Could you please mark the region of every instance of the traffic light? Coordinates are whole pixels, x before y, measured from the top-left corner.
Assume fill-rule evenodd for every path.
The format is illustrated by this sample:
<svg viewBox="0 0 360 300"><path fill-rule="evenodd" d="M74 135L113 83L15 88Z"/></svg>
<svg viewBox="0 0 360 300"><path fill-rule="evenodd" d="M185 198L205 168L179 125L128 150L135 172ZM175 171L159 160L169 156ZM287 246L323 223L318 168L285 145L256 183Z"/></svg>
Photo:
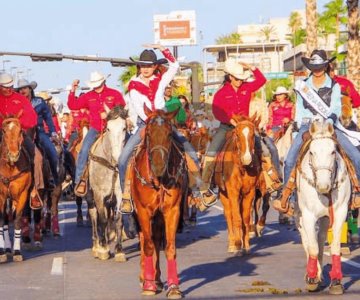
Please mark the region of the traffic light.
<svg viewBox="0 0 360 300"><path fill-rule="evenodd" d="M54 61L62 61L63 57L63 55L59 53L55 53L57 54L31 54L30 56L32 60L32 61L37 62Z"/></svg>

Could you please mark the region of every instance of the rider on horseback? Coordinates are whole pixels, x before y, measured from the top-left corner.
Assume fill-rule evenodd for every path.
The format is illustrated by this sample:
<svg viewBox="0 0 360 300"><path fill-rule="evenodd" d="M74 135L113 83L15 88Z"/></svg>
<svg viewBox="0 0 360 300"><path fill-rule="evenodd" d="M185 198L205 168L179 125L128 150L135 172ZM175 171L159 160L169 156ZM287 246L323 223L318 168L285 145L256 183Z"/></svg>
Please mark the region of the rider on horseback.
<svg viewBox="0 0 360 300"><path fill-rule="evenodd" d="M303 57L302 60L304 64L311 72L310 76L303 82L298 81L298 85L303 84L302 92L306 93L310 89L314 90L322 101L321 105L325 104L329 111L329 116L326 121L335 124L341 112L341 100L340 87L327 73L329 63L334 59L328 59L325 50L314 50L309 58ZM308 131L309 125L314 118L319 116L318 111L311 105L307 99L304 99L304 95L297 91L296 111L295 122L300 125L299 131L290 148L285 161L284 176L284 187L281 197L273 201L274 208L282 212L292 215L293 209L288 202L295 188L296 164L298 156L303 145L303 134ZM338 143L346 154L343 154L352 183L353 191L353 196L352 200L354 205L358 206L358 200L360 196L360 187L359 183L360 175L360 153L357 149L339 129L335 129L336 137ZM354 166L356 171L353 170Z"/></svg>
<svg viewBox="0 0 360 300"><path fill-rule="evenodd" d="M34 91L37 85L37 82L29 82L24 79L19 79L16 89L19 93L26 97L30 102L37 114L37 123L35 135L35 140L38 145L44 150L50 165L51 173L53 177L54 183L55 186L59 184L58 171L58 163L59 159L58 154L52 141L58 141L59 137L56 131L53 121L51 112L49 107L41 97L36 97ZM44 127L44 122L47 126L50 134L47 134Z"/></svg>
<svg viewBox="0 0 360 300"><path fill-rule="evenodd" d="M204 168L202 174L203 185L201 191L203 195L203 202L199 209L203 210L215 203L217 197L210 188L212 176L214 170L217 153L220 151L226 140L226 133L236 126L232 116L236 114L249 115L249 106L251 99L251 94L256 91L264 85L266 80L260 70L244 63L239 63L229 58L225 63L225 81L223 86L218 90L214 96L213 105L213 113L215 117L221 124L208 149L204 161ZM262 159L266 162L267 167L262 167L272 176L278 172L275 172L271 162L269 151L273 160L277 158L278 161L277 151L270 138L265 147L263 142L257 134L256 139L256 149L262 149L263 155ZM252 71L255 80L251 82L247 82L250 76ZM280 182L278 178L273 177L273 180ZM278 189L280 187L275 187L274 190ZM266 158L264 153L267 152ZM277 163L277 169L279 168Z"/></svg>
<svg viewBox="0 0 360 300"><path fill-rule="evenodd" d="M78 157L75 178L75 194L81 197L86 195L87 191L87 172L84 172L88 159L90 149L96 140L99 134L103 131L106 126L106 118L105 105L110 109L118 105L125 107L124 98L120 92L107 87L105 83L106 79L104 75L98 72L91 73L91 78L88 84L92 90L78 97L75 96L76 89L78 88L79 80L75 80L73 81L71 90L68 97L68 107L72 110L77 110L85 108L89 110L90 128L84 140L80 151Z"/></svg>
<svg viewBox="0 0 360 300"><path fill-rule="evenodd" d="M142 128L144 128L147 117L144 111L144 105L152 110L164 110L165 106L164 91L175 75L179 68L179 64L169 50L159 45L150 45L150 48L159 49L167 59L157 59L155 52L152 50L145 50L141 53L139 61L132 60L137 64L139 72L138 76L129 83L129 95L138 116L137 124L139 128L128 140L119 158L120 182L123 193L123 197L120 210L124 214L133 212L133 206L130 194L130 188L126 179L126 173L129 161L134 149L141 141L141 136ZM189 142L173 127L173 137L184 146L186 160L189 172L189 184L193 192L198 196L198 190L201 183L200 170L195 151ZM165 63L169 63L169 67L167 71L161 75L156 73L158 66Z"/></svg>
<svg viewBox="0 0 360 300"><path fill-rule="evenodd" d="M13 78L10 74L5 73L1 73L0 76L0 125L2 124L3 118L9 115L16 115L20 113L19 119L22 128L26 134L24 134L24 138L23 145L26 151L30 161L32 177L33 179L34 170L34 166L35 146L33 142L33 132L37 123L37 116L35 111L29 101L22 95L14 91L13 87L14 83ZM39 202L38 195L34 186L31 194L36 197L30 197L30 201Z"/></svg>

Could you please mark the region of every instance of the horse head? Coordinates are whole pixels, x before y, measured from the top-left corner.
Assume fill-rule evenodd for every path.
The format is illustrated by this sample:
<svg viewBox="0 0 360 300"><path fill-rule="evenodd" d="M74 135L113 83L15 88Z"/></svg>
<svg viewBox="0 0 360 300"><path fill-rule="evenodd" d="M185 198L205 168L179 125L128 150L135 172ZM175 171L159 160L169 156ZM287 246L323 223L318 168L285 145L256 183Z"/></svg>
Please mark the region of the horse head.
<svg viewBox="0 0 360 300"><path fill-rule="evenodd" d="M342 96L342 104L340 120L342 124L345 128L348 128L350 126L352 119L353 113L352 104L352 100L349 96L343 95Z"/></svg>
<svg viewBox="0 0 360 300"><path fill-rule="evenodd" d="M107 134L107 139L109 142L111 151L111 155L114 161L117 161L123 147L123 141L125 140L126 130L126 119L128 116L128 111L121 106L115 106L110 110L105 104L104 107L107 114L106 121L107 119L107 128L106 126Z"/></svg>
<svg viewBox="0 0 360 300"><path fill-rule="evenodd" d="M260 122L260 118L257 118L256 114L250 118L243 116L239 115L237 116L233 116L233 120L235 121L236 125L234 131L234 135L236 142L236 144L242 165L247 166L252 163L253 157L255 150L255 133L256 129Z"/></svg>
<svg viewBox="0 0 360 300"><path fill-rule="evenodd" d="M201 127L192 135L190 141L194 148L198 153L202 155L205 154L206 151L210 141L211 141L211 137L206 127Z"/></svg>
<svg viewBox="0 0 360 300"><path fill-rule="evenodd" d="M147 118L145 130L145 137L146 149L150 164L151 169L154 174L157 178L161 178L164 174L167 168L168 164L169 156L172 143L172 127L171 120L175 117L178 112L178 110L168 113L161 110L151 111L144 105L144 111L148 118Z"/></svg>
<svg viewBox="0 0 360 300"><path fill-rule="evenodd" d="M5 116L7 117L0 116L3 118L2 127L2 147L5 147L6 151L6 161L12 166L17 162L20 156L21 151L21 147L23 140L22 130L19 118L23 111L20 111L17 115L13 116Z"/></svg>
<svg viewBox="0 0 360 300"><path fill-rule="evenodd" d="M318 192L322 194L327 194L331 189L334 178L334 174L336 174L336 143L333 137L334 131L333 125L327 122L319 121L314 121L311 125L309 131L311 136L311 140L309 148L309 162L313 175L314 179L315 187Z"/></svg>

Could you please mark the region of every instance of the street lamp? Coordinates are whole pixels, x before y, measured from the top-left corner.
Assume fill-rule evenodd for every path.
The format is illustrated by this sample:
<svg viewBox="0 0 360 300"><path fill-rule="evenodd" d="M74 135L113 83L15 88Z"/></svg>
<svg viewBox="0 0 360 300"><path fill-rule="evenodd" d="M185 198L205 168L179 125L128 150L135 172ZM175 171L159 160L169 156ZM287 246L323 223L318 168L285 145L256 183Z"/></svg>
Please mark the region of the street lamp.
<svg viewBox="0 0 360 300"><path fill-rule="evenodd" d="M5 68L5 63L12 62L9 60L2 60L3 67L2 71L5 72L6 71Z"/></svg>

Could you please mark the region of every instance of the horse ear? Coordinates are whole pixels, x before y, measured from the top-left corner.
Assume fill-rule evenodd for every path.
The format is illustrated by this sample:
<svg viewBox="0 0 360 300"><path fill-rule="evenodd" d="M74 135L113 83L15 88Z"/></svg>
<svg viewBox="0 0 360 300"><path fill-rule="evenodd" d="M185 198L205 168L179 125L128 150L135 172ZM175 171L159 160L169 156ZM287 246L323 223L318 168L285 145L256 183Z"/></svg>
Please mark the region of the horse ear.
<svg viewBox="0 0 360 300"><path fill-rule="evenodd" d="M22 109L16 114L16 118L18 118L18 119L22 116L23 112L23 109Z"/></svg>
<svg viewBox="0 0 360 300"><path fill-rule="evenodd" d="M311 136L314 136L319 130L319 123L318 121L314 121L313 123L312 121L309 131Z"/></svg>
<svg viewBox="0 0 360 300"><path fill-rule="evenodd" d="M144 108L143 106L145 114L148 118L151 114L153 112L147 107L145 103L144 104Z"/></svg>
<svg viewBox="0 0 360 300"><path fill-rule="evenodd" d="M175 118L175 117L179 111L181 109L179 108L177 109L176 110L169 113L166 113L166 118L170 120L174 118Z"/></svg>
<svg viewBox="0 0 360 300"><path fill-rule="evenodd" d="M254 122L256 130L257 129L258 129L261 122L261 116L259 116Z"/></svg>
<svg viewBox="0 0 360 300"><path fill-rule="evenodd" d="M327 124L326 129L332 137L333 133L334 135L334 128L332 124L328 122L326 122L326 126Z"/></svg>

